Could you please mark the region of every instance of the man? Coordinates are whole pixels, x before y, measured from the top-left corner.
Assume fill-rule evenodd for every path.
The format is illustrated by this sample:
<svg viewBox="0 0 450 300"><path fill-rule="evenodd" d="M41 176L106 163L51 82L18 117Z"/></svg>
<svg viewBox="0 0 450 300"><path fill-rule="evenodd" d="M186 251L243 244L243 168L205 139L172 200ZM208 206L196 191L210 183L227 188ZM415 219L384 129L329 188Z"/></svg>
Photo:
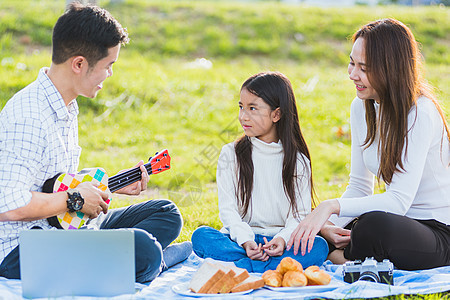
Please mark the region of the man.
<svg viewBox="0 0 450 300"><path fill-rule="evenodd" d="M179 235L182 225L182 218L176 206L168 200L153 200L109 211L105 201L109 195L88 182L81 183L73 190L48 194L41 191L46 180L61 172L76 173L81 149L78 145L77 103L75 98L79 95L92 98L102 89L104 81L112 75L112 65L117 61L121 45L129 41L126 30L105 10L95 6L84 6L80 4L72 4L56 23L53 32L52 66L40 70L37 80L26 87L11 98L0 113L0 262L0 275L9 278L20 278L18 235L20 231L34 228L47 230L51 228L46 218L70 211L81 211L91 218L88 227L97 229L130 228L135 234L136 281L143 283L151 281L164 269L184 259L190 254L192 244L188 243L167 246ZM149 177L142 161L138 163L142 171L142 180L123 188L116 192L136 195L146 188Z"/></svg>

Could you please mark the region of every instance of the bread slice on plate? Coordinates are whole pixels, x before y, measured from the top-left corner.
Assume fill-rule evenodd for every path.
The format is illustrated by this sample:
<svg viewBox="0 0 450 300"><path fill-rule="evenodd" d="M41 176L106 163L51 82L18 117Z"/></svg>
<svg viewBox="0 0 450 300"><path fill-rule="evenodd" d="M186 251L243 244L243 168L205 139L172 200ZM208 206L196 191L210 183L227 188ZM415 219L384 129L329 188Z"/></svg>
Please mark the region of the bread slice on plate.
<svg viewBox="0 0 450 300"><path fill-rule="evenodd" d="M190 282L189 287L190 290L195 293L204 293L208 292L215 283L223 277L225 273L220 266L208 262L204 262L193 276Z"/></svg>
<svg viewBox="0 0 450 300"><path fill-rule="evenodd" d="M250 275L246 269L241 268L234 266L232 266L231 269L235 271L236 274L234 278L233 278L236 284L238 284L240 283L249 277L250 277Z"/></svg>
<svg viewBox="0 0 450 300"><path fill-rule="evenodd" d="M219 293L222 289L226 288L229 286L234 286L233 281L233 279L236 274L231 268L227 268L219 265L219 267L222 271L226 272L224 276L215 282L212 286L206 293L209 294L215 294Z"/></svg>
<svg viewBox="0 0 450 300"><path fill-rule="evenodd" d="M235 266L225 266L232 270L235 274L232 280L225 282L221 289L220 288L219 293L229 293L233 287L237 285L242 282L250 276L247 270L242 268L239 268Z"/></svg>
<svg viewBox="0 0 450 300"><path fill-rule="evenodd" d="M241 292L253 289L257 289L263 287L264 285L264 280L260 277L258 277L251 275L248 278L239 284L233 287L231 290L232 293Z"/></svg>

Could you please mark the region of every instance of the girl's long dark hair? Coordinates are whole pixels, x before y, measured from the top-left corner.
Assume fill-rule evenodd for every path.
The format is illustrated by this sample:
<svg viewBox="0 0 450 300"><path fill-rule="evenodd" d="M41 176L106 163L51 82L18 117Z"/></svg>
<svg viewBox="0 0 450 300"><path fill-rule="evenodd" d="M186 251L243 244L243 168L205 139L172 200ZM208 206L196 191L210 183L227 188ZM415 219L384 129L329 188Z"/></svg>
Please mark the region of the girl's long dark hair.
<svg viewBox="0 0 450 300"><path fill-rule="evenodd" d="M373 99L365 101L367 133L363 146L368 147L376 140L377 130L380 136L378 147L380 155L380 165L377 176L387 184L391 183L394 172L404 170L402 159L403 147L406 155L408 145L408 115L412 107L416 106L418 96L425 96L433 101L443 121L447 133L447 137L450 141L450 132L442 110L437 101L430 87L421 76L421 58L417 43L410 29L398 20L392 19L383 19L366 24L353 35L353 43L359 38L364 38L365 48L365 62L367 66L367 78L380 97L380 112L377 119Z"/></svg>
<svg viewBox="0 0 450 300"><path fill-rule="evenodd" d="M292 87L288 78L283 74L276 72L264 72L252 76L243 83L241 90L245 89L251 93L262 99L270 106L272 110L279 108L281 115L280 119L276 124L276 128L277 134L283 146L284 154L282 172L282 179L285 192L290 202L290 207L295 217L298 217L298 212L295 192L298 176L310 176L311 194L312 201L314 201L314 194L310 153L300 128L296 102ZM249 210L253 186L253 176L254 170L252 158L252 145L249 137L244 135L235 143L235 150L237 161L238 184L236 194L242 212L241 217L246 216ZM309 165L312 174L297 174L297 161L299 152L309 159L309 163L302 157L304 165Z"/></svg>

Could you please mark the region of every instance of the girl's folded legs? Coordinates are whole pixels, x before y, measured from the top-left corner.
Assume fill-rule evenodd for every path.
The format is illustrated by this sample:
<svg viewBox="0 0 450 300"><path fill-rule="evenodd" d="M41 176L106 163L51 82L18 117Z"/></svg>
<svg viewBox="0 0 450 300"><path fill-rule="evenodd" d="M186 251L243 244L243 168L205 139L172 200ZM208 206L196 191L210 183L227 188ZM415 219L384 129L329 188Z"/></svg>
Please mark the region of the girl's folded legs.
<svg viewBox="0 0 450 300"><path fill-rule="evenodd" d="M210 258L221 261L233 262L238 267L247 269L250 272L256 272L261 273L270 269L275 269L284 257L291 257L300 262L304 268L313 265L321 266L327 257L328 251L328 246L325 240L321 237L316 237L312 251L303 256L299 253L295 256L292 251L284 251L283 255L275 257L271 257L266 261L253 260L247 257L245 250L235 242L231 240L229 235L222 233L214 228L204 226L195 230L192 236L193 250L200 258ZM264 244L264 236L269 241L273 238L261 235L255 235L255 242Z"/></svg>

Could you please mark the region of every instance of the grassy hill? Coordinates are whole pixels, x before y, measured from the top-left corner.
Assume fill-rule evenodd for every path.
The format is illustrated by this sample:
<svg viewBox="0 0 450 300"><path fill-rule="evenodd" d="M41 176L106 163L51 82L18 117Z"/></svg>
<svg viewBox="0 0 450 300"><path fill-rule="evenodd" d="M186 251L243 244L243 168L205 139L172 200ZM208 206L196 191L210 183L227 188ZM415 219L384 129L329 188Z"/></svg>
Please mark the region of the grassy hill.
<svg viewBox="0 0 450 300"><path fill-rule="evenodd" d="M128 27L132 40L129 48L149 59L158 60L162 58L183 57L237 58L243 55L260 56L279 59L293 59L299 62L305 62L319 59L323 62L339 64L346 64L348 56L348 44L346 40L357 28L367 21L387 17L395 17L410 25L419 41L426 45L424 53L429 63L450 63L450 55L448 51L449 13L447 8L427 7L416 8L406 7L387 7L321 8L265 2L242 3L218 1L147 1L126 1L122 4L111 4L107 1L100 1L103 6L112 12L124 26ZM1 51L6 54L24 50L30 44L43 47L51 45L51 29L59 14L63 12L65 1L7 1L2 1L0 28L2 34Z"/></svg>
<svg viewBox="0 0 450 300"><path fill-rule="evenodd" d="M318 8L267 2L248 3L203 1L184 2L178 1L130 1L119 4L111 4L107 1L98 1L106 8L128 29L131 41L121 52L119 60L114 67L114 76L107 80L96 99L79 98L80 145L84 148L79 167L103 166L111 174L134 165L140 159L145 159L155 151L168 147L172 160L172 170L151 177L151 191L142 197L169 197L179 204L185 219L185 225L180 240L188 239L194 229L203 224L219 227L215 186L215 173L218 154L223 145L232 141L243 132L237 121L239 88L243 81L252 74L265 70L278 70L287 75L293 84L298 102L302 129L311 150L316 190L320 200L338 196L344 191L348 176L350 159L349 120L349 106L355 95L354 86L348 79L347 67L351 44L348 37L362 25L377 18L394 17L409 25L421 44L426 62L426 76L437 89L437 93L448 114L450 103L450 9L435 7L393 7ZM50 65L51 30L56 20L64 10L64 1L24 1L2 0L0 5L0 108L16 92L35 79L40 67ZM120 206L143 199L116 197L112 206Z"/></svg>

